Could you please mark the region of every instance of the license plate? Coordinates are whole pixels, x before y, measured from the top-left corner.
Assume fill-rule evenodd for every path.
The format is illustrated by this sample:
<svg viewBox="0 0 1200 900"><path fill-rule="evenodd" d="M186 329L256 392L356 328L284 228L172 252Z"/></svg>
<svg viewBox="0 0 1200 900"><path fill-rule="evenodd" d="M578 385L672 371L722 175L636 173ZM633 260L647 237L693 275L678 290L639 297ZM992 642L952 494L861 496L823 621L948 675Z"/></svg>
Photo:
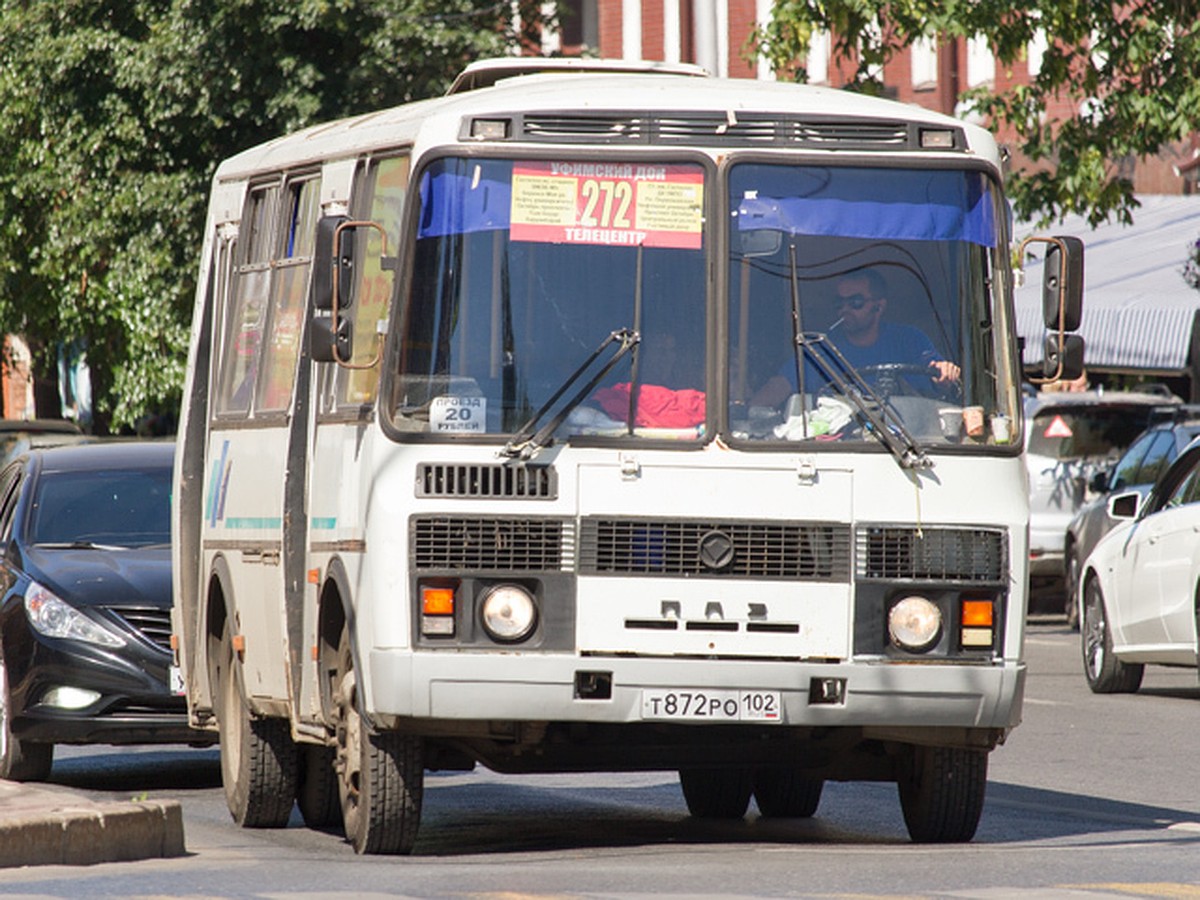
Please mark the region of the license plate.
<svg viewBox="0 0 1200 900"><path fill-rule="evenodd" d="M185 686L180 667L173 665L169 666L169 685L171 693L175 695L183 695L185 692Z"/></svg>
<svg viewBox="0 0 1200 900"><path fill-rule="evenodd" d="M781 722L781 694L775 691L741 691L722 689L647 689L642 691L642 719L647 720L663 720L701 722L711 721Z"/></svg>

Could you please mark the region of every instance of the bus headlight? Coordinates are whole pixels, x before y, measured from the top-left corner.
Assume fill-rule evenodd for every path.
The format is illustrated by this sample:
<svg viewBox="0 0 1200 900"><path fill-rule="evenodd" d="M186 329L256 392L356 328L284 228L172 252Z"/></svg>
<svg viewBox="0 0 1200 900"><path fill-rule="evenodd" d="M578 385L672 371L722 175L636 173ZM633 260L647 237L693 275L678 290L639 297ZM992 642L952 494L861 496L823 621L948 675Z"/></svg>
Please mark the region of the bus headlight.
<svg viewBox="0 0 1200 900"><path fill-rule="evenodd" d="M914 595L905 597L892 605L888 615L888 628L891 639L896 646L912 652L923 652L933 646L940 636L942 628L942 616L939 607L925 597Z"/></svg>
<svg viewBox="0 0 1200 900"><path fill-rule="evenodd" d="M528 591L517 585L506 584L492 587L484 597L480 608L483 627L494 640L505 642L515 642L527 638L532 632L537 622L537 609L533 598Z"/></svg>

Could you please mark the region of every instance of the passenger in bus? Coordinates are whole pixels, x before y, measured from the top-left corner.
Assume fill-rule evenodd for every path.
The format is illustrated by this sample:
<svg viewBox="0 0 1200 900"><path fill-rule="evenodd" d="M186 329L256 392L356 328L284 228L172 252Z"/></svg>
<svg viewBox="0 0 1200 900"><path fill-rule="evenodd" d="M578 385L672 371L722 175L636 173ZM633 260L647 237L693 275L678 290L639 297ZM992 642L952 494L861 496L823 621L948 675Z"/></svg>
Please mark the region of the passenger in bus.
<svg viewBox="0 0 1200 900"><path fill-rule="evenodd" d="M639 350L639 387L635 424L644 427L675 428L692 428L702 424L705 418L706 400L703 389L703 360L692 359L680 351L676 333L659 329L648 331ZM623 421L627 414L631 384L624 382L596 390L592 399L612 418Z"/></svg>
<svg viewBox="0 0 1200 900"><path fill-rule="evenodd" d="M947 386L957 381L961 373L959 365L941 358L929 337L917 327L884 320L888 300L885 280L874 268L854 270L842 277L836 285L835 320L825 333L850 364L860 370L891 364L909 365L928 369L931 383ZM775 375L756 392L751 401L752 406L777 406L797 390L795 360L789 358ZM828 377L809 360L805 365L806 390L813 394L828 385ZM830 357L818 344L815 349L828 361Z"/></svg>

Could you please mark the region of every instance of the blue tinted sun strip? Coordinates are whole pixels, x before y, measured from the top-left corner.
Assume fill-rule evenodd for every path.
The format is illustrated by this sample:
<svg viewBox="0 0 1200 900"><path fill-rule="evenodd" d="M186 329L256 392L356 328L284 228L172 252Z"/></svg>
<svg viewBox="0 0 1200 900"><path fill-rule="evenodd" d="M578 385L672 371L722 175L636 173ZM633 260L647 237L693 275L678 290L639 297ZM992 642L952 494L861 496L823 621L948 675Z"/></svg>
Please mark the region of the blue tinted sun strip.
<svg viewBox="0 0 1200 900"><path fill-rule="evenodd" d="M894 171L879 171L879 178L864 177L865 170L844 170L856 176L831 178L820 193L804 197L746 197L740 201L736 214L738 231L769 229L796 235L928 241L964 241L991 248L997 244L992 198L981 175L958 172L932 172L913 177Z"/></svg>
<svg viewBox="0 0 1200 900"><path fill-rule="evenodd" d="M511 188L510 183L487 178L476 178L452 172L426 173L420 184L421 214L417 238L436 237L508 229L510 224Z"/></svg>

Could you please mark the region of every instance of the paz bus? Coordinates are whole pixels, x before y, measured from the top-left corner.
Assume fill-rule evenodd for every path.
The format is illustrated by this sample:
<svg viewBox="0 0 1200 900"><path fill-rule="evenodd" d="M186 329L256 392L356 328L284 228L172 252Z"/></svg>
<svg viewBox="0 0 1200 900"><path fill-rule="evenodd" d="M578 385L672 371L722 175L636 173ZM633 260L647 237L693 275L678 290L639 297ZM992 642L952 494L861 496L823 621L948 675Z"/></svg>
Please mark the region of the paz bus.
<svg viewBox="0 0 1200 900"><path fill-rule="evenodd" d="M410 853L417 837L426 771L673 771L693 817L814 816L826 780L892 781L911 837L920 842L970 841L984 804L988 755L1020 721L1028 514L1010 224L997 145L983 129L917 108L812 86L713 79L686 65L508 59L476 63L446 96L306 129L227 158L215 172L204 235L177 454L174 513L174 644L192 726L219 730L222 781L233 820L246 827L283 827L296 803L309 827L342 827L358 853ZM1045 301L1053 374L1073 377L1083 350L1076 336L1082 247L1047 237ZM874 318L892 350L863 358L853 316Z"/></svg>

